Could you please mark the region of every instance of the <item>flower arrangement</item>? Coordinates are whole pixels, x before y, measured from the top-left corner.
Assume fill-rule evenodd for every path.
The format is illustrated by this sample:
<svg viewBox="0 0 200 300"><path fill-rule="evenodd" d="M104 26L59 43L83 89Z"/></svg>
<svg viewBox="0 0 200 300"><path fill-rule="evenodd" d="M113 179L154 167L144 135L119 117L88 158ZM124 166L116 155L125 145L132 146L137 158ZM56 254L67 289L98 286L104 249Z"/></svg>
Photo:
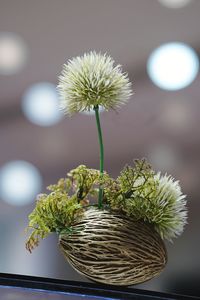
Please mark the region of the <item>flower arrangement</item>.
<svg viewBox="0 0 200 300"><path fill-rule="evenodd" d="M145 159L135 160L134 165L124 167L117 179L113 179L104 169L104 148L99 113L99 107L103 107L105 110L116 109L127 102L132 93L131 84L126 73L123 73L119 65L115 66L111 57L93 52L91 52L80 57L74 58L64 65L63 71L59 79L60 105L65 114L72 115L77 112L94 110L100 147L100 170L91 169L81 165L69 172L65 178L61 178L57 183L48 187L50 193L38 195L35 208L29 216L29 222L28 229L32 230L25 247L31 252L39 243L43 239L53 232L58 234L60 247L65 257L77 271L98 282L120 285L129 285L139 283L158 275L164 267L167 261L167 255L163 240L171 240L182 233L187 219L186 199L182 192L178 181L174 180L170 175L155 173L150 165Z"/></svg>

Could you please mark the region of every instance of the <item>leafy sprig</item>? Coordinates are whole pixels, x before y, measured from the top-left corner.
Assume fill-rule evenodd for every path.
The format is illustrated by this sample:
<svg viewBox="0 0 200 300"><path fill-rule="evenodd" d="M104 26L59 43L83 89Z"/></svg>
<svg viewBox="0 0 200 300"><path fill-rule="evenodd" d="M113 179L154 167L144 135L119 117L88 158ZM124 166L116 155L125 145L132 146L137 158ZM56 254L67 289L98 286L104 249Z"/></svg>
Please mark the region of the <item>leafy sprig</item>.
<svg viewBox="0 0 200 300"><path fill-rule="evenodd" d="M90 200L95 199L97 202L98 194L98 190L97 186L101 186L103 190L103 208L121 213L129 217L134 220L140 220L150 223L158 232L162 238L170 239L182 233L186 221L187 215L185 195L182 194L179 183L170 176L165 175L161 177L160 173L155 173L145 159L141 160L136 160L134 167L126 166L122 171L117 179L113 179L106 173L100 174L99 170L90 169L83 165L79 166L68 173L66 178L61 178L57 184L48 186L49 194L40 194L36 201L36 207L29 216L29 228L32 232L26 244L26 248L31 252L39 244L40 240L46 238L51 232L64 233L72 233L73 224L83 217L85 210L90 206L96 204L90 204Z"/></svg>
<svg viewBox="0 0 200 300"><path fill-rule="evenodd" d="M89 193L92 195L99 192L92 188L99 176L99 171L88 169L82 165L75 169L70 171L67 178L61 178L57 184L48 186L47 189L50 190L50 194L39 194L36 200L36 206L32 213L29 216L29 224L28 229L32 231L26 243L26 248L31 252L39 244L40 240L45 238L52 232L60 233L63 231L70 233L70 229L73 223L79 219L83 212L84 207L90 203L87 197ZM68 194L72 192L71 196Z"/></svg>

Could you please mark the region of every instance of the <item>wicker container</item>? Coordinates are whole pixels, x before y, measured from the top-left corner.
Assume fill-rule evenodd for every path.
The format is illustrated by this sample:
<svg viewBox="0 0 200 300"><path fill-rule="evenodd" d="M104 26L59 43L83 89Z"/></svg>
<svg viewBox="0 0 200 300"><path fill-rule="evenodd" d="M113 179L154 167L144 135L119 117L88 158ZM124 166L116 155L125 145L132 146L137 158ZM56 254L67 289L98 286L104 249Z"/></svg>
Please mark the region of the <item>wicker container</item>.
<svg viewBox="0 0 200 300"><path fill-rule="evenodd" d="M70 235L66 234L60 235L59 240L60 247L65 257L68 261L78 272L92 280L97 282L114 285L121 285L125 286L137 284L143 282L152 278L160 273L166 264L167 260L167 253L163 242L159 235L149 224L137 221L133 221L121 214L116 214L107 210L89 209L84 214L82 220L73 226L73 231Z"/></svg>

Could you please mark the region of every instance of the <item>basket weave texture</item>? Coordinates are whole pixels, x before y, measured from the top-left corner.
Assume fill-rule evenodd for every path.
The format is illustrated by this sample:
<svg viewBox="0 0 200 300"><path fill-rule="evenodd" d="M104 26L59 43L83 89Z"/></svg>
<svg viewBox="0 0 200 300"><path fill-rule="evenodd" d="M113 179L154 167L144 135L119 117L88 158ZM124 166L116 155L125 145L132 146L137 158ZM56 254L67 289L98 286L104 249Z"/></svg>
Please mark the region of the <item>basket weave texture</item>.
<svg viewBox="0 0 200 300"><path fill-rule="evenodd" d="M78 272L92 280L97 282L114 285L128 286L141 283L154 277L160 273L166 264L167 260L167 255L165 246L161 238L151 225L143 222L131 220L123 215L105 210L100 210L91 208L85 211L83 218L77 223L73 225L71 234L61 234L59 237L59 243L61 250L68 261Z"/></svg>

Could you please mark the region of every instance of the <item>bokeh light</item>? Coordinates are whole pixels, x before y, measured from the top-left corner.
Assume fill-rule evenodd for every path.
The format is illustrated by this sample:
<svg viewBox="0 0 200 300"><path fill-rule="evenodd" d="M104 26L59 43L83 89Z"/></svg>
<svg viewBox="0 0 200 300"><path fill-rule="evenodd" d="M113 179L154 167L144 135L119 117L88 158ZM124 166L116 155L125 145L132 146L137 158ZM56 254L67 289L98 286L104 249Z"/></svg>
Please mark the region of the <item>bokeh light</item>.
<svg viewBox="0 0 200 300"><path fill-rule="evenodd" d="M36 195L41 191L42 183L42 179L40 174L36 167L29 162L23 161L17 160L19 161L11 161L5 164L0 170L0 198L9 204L18 206L25 205L33 201Z"/></svg>
<svg viewBox="0 0 200 300"><path fill-rule="evenodd" d="M149 76L153 83L162 89L169 90L178 90L186 87L191 84L196 77L198 73L199 69L199 60L197 55L195 51L189 46L185 44L181 43L168 43L159 47L153 51L148 60L147 65L147 71Z"/></svg>
<svg viewBox="0 0 200 300"><path fill-rule="evenodd" d="M21 37L14 33L8 32L0 32L0 75L12 75L20 71L24 66L27 60L28 54L28 49L26 44L22 37Z"/></svg>
<svg viewBox="0 0 200 300"><path fill-rule="evenodd" d="M172 8L180 8L186 6L192 2L192 0L158 0L161 4L167 7Z"/></svg>
<svg viewBox="0 0 200 300"><path fill-rule="evenodd" d="M29 88L28 88L23 97L22 102L22 109L25 115L29 121L35 124L42 126L50 126L55 124L59 122L64 114L59 110L58 95L55 85L47 82L42 82L33 85Z"/></svg>

